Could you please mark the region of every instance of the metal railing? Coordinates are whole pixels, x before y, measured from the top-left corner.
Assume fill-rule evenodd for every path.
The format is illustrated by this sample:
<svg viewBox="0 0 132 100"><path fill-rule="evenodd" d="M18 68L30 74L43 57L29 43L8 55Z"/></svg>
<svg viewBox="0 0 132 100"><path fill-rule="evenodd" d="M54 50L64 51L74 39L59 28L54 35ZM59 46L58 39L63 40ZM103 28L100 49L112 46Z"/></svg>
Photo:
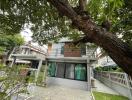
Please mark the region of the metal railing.
<svg viewBox="0 0 132 100"><path fill-rule="evenodd" d="M42 57L44 57L44 54L46 57L46 54L44 53L39 52L31 50L30 48L26 48L25 50L25 48L23 49L19 47L18 47L14 48L14 49L12 53L13 54L17 54L28 55L32 55Z"/></svg>
<svg viewBox="0 0 132 100"><path fill-rule="evenodd" d="M108 86L119 92L121 94L130 98L131 98L130 100L132 99L132 82L132 78L125 73L120 72L116 72L102 71L94 71L94 77L102 82ZM128 92L125 92L126 91Z"/></svg>
<svg viewBox="0 0 132 100"><path fill-rule="evenodd" d="M126 83L129 83L129 88L131 88L132 90L132 78L125 73L118 72L114 72L102 71L95 71L95 78L99 79L103 78L101 79L104 79L117 83L122 85L128 87L128 84ZM126 78L127 78L127 79L126 80Z"/></svg>
<svg viewBox="0 0 132 100"><path fill-rule="evenodd" d="M57 49L52 49L52 50L48 52L48 56L55 57L60 56L64 56L64 53L71 53L71 54L76 52L80 52L80 57L85 56L91 58L95 58L96 57L94 53L94 50L91 49L87 50L83 50L79 48L75 49L73 48L69 49L65 49L63 50L60 48L55 48Z"/></svg>

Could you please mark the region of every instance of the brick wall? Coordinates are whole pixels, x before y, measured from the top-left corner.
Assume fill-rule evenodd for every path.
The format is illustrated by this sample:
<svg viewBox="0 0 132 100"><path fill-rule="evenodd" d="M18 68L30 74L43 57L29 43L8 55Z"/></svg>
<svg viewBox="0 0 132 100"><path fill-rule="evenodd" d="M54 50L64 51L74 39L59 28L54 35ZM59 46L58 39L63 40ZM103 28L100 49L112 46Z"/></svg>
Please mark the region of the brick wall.
<svg viewBox="0 0 132 100"><path fill-rule="evenodd" d="M64 57L81 57L81 52L80 48L75 47L73 44L69 43L65 43L64 48Z"/></svg>

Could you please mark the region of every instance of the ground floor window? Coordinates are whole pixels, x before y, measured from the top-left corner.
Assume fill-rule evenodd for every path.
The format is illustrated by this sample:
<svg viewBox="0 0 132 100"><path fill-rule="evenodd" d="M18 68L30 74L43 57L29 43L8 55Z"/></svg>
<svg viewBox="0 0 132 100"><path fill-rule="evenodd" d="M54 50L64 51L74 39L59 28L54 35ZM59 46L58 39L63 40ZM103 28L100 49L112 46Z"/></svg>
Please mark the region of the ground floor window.
<svg viewBox="0 0 132 100"><path fill-rule="evenodd" d="M48 72L49 74L48 75L52 77L56 77L70 79L76 80L87 81L87 69L86 64L82 64L68 63L63 63L55 62L57 63L53 62L49 62L49 63L48 67L49 65Z"/></svg>

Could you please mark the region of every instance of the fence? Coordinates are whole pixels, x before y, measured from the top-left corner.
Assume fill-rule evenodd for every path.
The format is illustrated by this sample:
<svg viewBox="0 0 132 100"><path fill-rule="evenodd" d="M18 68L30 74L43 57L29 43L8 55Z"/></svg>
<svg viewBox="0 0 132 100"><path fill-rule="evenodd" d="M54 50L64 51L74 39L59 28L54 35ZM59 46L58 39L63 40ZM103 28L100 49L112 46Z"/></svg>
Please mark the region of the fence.
<svg viewBox="0 0 132 100"><path fill-rule="evenodd" d="M132 78L125 73L118 72L114 72L102 71L97 71L93 72L95 73L95 78L99 80L104 83L104 84L108 86L119 93L119 94L123 95L127 97L131 100L132 100Z"/></svg>

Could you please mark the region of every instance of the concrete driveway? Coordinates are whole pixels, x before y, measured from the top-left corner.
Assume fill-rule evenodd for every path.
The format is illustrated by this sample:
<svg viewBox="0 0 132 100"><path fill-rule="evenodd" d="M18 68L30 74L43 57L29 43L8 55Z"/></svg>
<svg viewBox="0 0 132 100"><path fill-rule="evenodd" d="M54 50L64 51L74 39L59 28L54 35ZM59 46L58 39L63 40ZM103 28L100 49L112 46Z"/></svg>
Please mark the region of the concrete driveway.
<svg viewBox="0 0 132 100"><path fill-rule="evenodd" d="M59 86L49 86L45 88L44 87L40 87L36 86L34 89L34 97L31 99L29 100L91 100L91 93L88 91L81 90L77 89L72 89L67 87Z"/></svg>

